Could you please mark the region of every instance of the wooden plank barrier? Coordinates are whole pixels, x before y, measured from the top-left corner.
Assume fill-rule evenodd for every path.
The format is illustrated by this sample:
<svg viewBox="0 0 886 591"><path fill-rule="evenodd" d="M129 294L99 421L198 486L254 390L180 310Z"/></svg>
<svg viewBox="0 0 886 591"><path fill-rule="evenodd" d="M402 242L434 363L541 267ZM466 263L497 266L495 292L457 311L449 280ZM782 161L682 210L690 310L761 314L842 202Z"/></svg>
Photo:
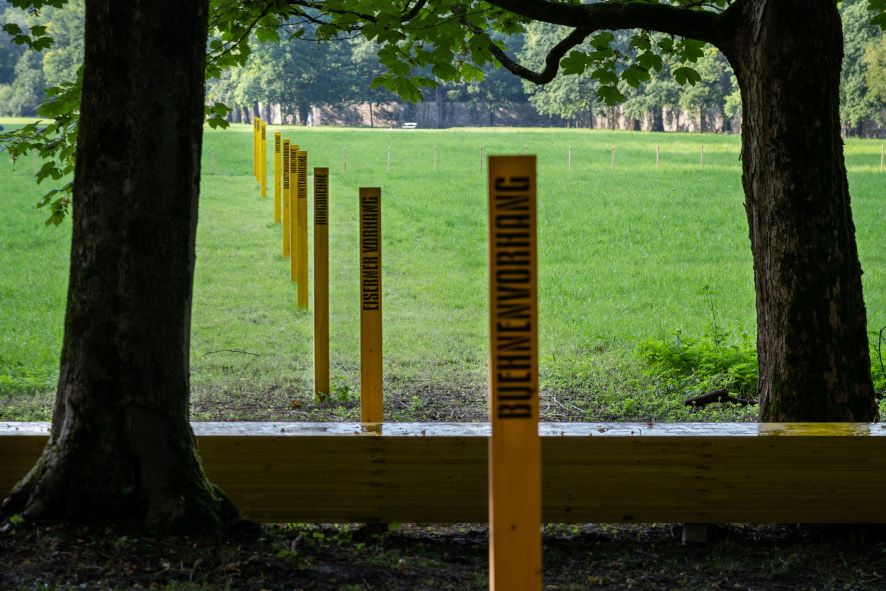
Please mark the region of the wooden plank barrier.
<svg viewBox="0 0 886 591"><path fill-rule="evenodd" d="M886 523L886 424L644 424L540 423L544 522L809 523ZM487 458L489 426L483 423L386 423L379 434L366 434L359 423L193 423L206 473L231 496L247 517L264 522L413 522L446 523L487 521ZM0 497L4 497L37 459L47 439L49 423L6 423L0 423Z"/></svg>

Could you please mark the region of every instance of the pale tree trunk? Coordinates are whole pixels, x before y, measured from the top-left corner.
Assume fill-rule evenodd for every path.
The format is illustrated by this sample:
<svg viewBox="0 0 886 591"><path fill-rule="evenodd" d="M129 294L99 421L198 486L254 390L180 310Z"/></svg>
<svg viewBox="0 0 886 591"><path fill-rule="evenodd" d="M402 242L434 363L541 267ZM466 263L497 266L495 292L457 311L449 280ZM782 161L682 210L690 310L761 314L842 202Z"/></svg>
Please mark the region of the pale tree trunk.
<svg viewBox="0 0 886 591"><path fill-rule="evenodd" d="M764 421L870 421L878 418L870 371L865 309L840 131L838 92L842 51L842 33L835 3L825 0L755 0L743 3L737 35L726 48L741 87L743 105L742 148L743 178L755 276L758 338L760 419Z"/></svg>
<svg viewBox="0 0 886 591"><path fill-rule="evenodd" d="M3 503L3 516L19 513L32 520L57 519L94 523L127 522L161 531L199 530L236 518L236 508L204 477L189 422L189 340L203 113L203 73L207 27L207 0L86 0L84 81L73 197L73 226L70 276L59 382L49 442L36 466Z"/></svg>

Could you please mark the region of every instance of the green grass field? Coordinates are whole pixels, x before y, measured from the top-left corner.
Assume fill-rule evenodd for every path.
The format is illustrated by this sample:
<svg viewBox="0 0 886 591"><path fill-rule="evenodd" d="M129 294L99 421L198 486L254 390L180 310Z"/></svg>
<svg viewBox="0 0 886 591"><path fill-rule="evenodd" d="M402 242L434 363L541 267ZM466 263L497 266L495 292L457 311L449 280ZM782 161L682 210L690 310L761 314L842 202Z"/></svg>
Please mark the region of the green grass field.
<svg viewBox="0 0 886 591"><path fill-rule="evenodd" d="M193 313L192 367L193 413L196 419L356 419L359 382L357 227L357 187L382 187L384 327L386 415L393 419L482 419L485 412L487 329L485 178L480 155L531 152L539 157L539 305L543 416L550 419L739 420L753 417L754 407L689 413L680 403L702 385L650 376L636 352L637 341L648 337L669 339L675 329L699 337L715 326L736 340L755 333L753 277L740 177L738 136L559 130L365 130L285 128L283 134L309 151L309 165L330 167L331 321L332 397L321 406L312 397L312 316L297 312L287 261L281 258L280 229L272 223L273 199L262 200L252 174L250 126L235 126L228 130L206 132ZM33 208L40 191L32 182L33 160L13 164L2 158L0 195L5 211L0 232L0 420L48 418L62 330L70 225L44 227L45 212ZM880 141L849 140L846 153L871 331L886 324L886 255L882 238L886 216L886 174L879 174ZM660 170L655 167L656 144L662 149ZM567 171L567 153L572 146L573 171ZM270 139L268 174L273 171ZM440 162L434 171L434 145Z"/></svg>

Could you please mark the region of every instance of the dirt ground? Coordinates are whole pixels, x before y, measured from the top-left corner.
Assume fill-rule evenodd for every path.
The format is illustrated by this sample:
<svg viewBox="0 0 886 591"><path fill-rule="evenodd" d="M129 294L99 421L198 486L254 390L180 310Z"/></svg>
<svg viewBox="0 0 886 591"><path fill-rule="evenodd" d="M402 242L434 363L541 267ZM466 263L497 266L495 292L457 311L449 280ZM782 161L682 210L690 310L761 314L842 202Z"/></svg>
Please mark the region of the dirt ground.
<svg viewBox="0 0 886 591"><path fill-rule="evenodd" d="M21 527L0 536L0 590L36 589L299 590L363 591L466 590L487 589L487 529L480 525L440 526L401 524L369 528L358 525L299 525L242 526L223 535L152 539L121 530L66 526ZM683 546L679 525L547 525L544 532L544 590L608 589L613 590L869 590L886 589L886 544L881 532L853 528L778 526L723 526L712 529L709 543Z"/></svg>

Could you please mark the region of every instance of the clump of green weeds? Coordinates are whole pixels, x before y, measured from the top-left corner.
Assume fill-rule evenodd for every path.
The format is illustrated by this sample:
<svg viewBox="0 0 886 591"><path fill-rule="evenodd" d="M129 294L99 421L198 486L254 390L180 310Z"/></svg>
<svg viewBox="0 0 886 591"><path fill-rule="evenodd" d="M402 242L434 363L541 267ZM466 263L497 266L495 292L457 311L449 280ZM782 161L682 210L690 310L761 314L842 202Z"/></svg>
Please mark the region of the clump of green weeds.
<svg viewBox="0 0 886 591"><path fill-rule="evenodd" d="M651 373L682 382L691 381L691 385L700 390L710 390L720 388L745 396L755 392L758 376L757 352L753 337L743 332L735 334L722 328L719 323L712 289L706 285L700 293L705 299L711 318L708 328L702 336L698 337L684 335L681 330L675 330L669 340L648 338L638 342L637 351L647 364Z"/></svg>
<svg viewBox="0 0 886 591"><path fill-rule="evenodd" d="M726 342L718 335L707 333L700 337L684 336L680 330L676 330L670 340L654 339L644 339L638 345L638 353L649 365L650 371L667 378L685 379L692 378L703 389L725 388L731 392L747 395L755 390L758 376L756 347L751 337L743 333Z"/></svg>
<svg viewBox="0 0 886 591"><path fill-rule="evenodd" d="M886 364L883 357L883 350L886 345L886 326L882 326L878 332L871 333L871 338L870 342L871 350L872 377L874 383L874 387L879 399L886 399Z"/></svg>

